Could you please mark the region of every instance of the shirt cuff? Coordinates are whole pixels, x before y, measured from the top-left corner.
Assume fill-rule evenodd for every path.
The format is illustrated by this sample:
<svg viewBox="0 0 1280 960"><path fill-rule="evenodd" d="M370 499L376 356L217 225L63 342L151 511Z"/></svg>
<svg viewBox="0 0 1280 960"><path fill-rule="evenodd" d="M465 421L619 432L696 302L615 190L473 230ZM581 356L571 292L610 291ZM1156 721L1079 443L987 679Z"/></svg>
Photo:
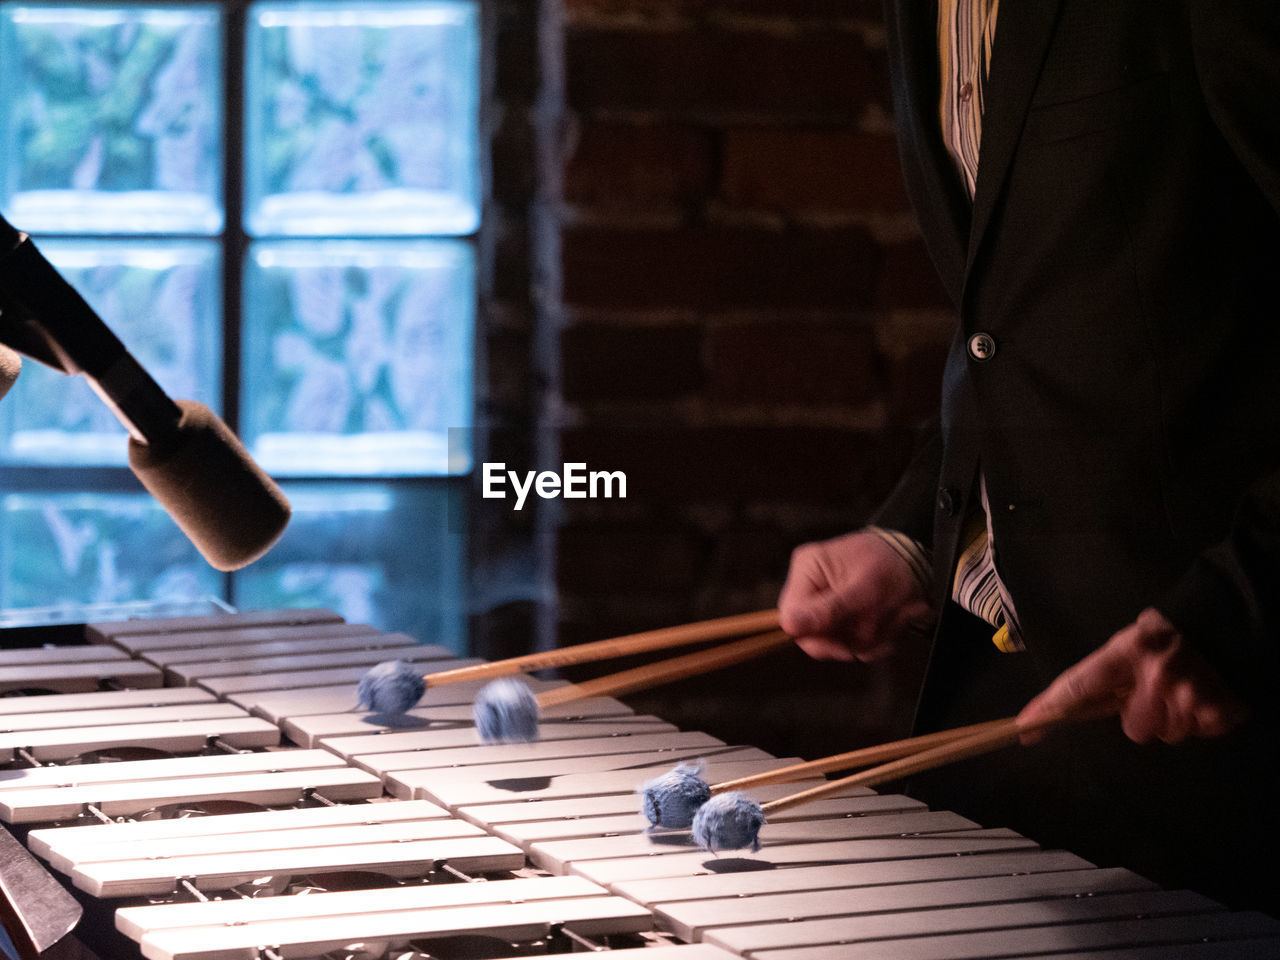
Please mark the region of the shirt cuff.
<svg viewBox="0 0 1280 960"><path fill-rule="evenodd" d="M864 530L877 536L888 545L909 565L919 584L924 597L929 598L933 597L934 581L931 553L923 544L903 533L869 524Z"/></svg>

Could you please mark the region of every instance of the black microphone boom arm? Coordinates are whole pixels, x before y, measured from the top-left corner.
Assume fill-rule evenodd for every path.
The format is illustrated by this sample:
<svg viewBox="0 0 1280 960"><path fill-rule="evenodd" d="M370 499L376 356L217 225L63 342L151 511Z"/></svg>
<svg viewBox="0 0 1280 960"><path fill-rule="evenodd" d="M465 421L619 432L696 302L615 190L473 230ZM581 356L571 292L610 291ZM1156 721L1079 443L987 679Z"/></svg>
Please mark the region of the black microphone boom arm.
<svg viewBox="0 0 1280 960"><path fill-rule="evenodd" d="M136 441L148 444L162 443L170 439L181 414L178 408L86 302L40 252L30 238L0 217L0 342L44 364L71 376L81 372Z"/></svg>
<svg viewBox="0 0 1280 960"><path fill-rule="evenodd" d="M171 399L62 275L44 258L30 238L0 217L0 343L66 374L83 376L129 432L129 464L145 488L157 499L211 565L223 571L238 569L263 555L282 533L290 517L289 503L274 481L261 470L228 426L202 404Z"/></svg>

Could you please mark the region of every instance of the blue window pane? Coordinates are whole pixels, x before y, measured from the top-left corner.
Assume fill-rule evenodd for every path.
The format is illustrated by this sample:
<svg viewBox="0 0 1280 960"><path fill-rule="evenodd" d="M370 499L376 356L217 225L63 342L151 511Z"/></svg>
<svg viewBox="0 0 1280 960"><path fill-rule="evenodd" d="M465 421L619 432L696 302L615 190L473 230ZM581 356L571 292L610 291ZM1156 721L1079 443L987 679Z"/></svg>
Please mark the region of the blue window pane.
<svg viewBox="0 0 1280 960"><path fill-rule="evenodd" d="M474 270L470 246L461 241L298 241L257 243L251 250L246 275L243 350L242 436L266 470L290 476L443 475L464 472L471 466L465 450L449 456L448 429L471 425L471 377L474 310Z"/></svg>
<svg viewBox="0 0 1280 960"><path fill-rule="evenodd" d="M247 230L254 235L346 235L467 234L478 227L478 16L472 0L437 0L417 3L257 3L250 7L247 62Z"/></svg>
<svg viewBox="0 0 1280 960"><path fill-rule="evenodd" d="M216 407L220 396L220 256L215 241L156 242L40 240L40 249L75 287L171 397L191 399ZM0 405L0 462L45 465L124 465L127 460L126 432L82 376L72 378L26 359L17 384Z"/></svg>
<svg viewBox="0 0 1280 960"><path fill-rule="evenodd" d="M145 494L14 494L5 495L0 503L4 526L0 538L0 607L15 608L153 600L191 600L221 593L221 575L208 566L159 505Z"/></svg>
<svg viewBox="0 0 1280 960"><path fill-rule="evenodd" d="M463 650L462 565L463 535L447 483L412 489L401 486L340 483L284 486L293 508L293 519L279 543L262 559L236 574L235 605L244 609L322 606L337 610L350 621L372 623L384 629L406 632L425 642L439 643L456 650Z"/></svg>
<svg viewBox="0 0 1280 960"><path fill-rule="evenodd" d="M213 5L121 6L94 4L55 6L6 4L0 13L0 143L0 204L13 223L30 232L118 233L162 232L215 233L221 229L221 15Z"/></svg>

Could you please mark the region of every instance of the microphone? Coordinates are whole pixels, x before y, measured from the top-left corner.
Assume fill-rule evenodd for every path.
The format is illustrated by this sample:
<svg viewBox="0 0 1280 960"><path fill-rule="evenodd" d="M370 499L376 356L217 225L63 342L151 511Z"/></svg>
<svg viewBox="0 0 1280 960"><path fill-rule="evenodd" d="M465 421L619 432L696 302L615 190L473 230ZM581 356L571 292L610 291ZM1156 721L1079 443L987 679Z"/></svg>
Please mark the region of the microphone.
<svg viewBox="0 0 1280 960"><path fill-rule="evenodd" d="M264 555L282 534L292 510L276 483L258 466L229 427L202 403L171 400L85 301L39 251L29 237L0 217L0 342L67 375L84 374L88 382L129 432L129 467L211 565L220 571L238 570ZM0 378L6 364L0 355Z"/></svg>

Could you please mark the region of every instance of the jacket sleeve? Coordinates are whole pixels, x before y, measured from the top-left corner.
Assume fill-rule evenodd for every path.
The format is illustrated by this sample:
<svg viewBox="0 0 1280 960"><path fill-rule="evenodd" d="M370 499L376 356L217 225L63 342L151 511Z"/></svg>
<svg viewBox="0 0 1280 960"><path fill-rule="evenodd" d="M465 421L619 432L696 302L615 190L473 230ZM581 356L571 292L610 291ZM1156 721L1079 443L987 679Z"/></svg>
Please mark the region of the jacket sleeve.
<svg viewBox="0 0 1280 960"><path fill-rule="evenodd" d="M1258 705L1273 702L1280 652L1280 477L1280 473L1258 478L1238 502L1227 537L1204 551L1156 606L1177 626L1189 643L1205 655L1233 687ZM1274 92L1280 88L1280 4L1273 0L1187 0L1196 68L1208 113L1235 155L1280 218L1280 114ZM1280 322L1280 302L1276 303L1270 322ZM1280 357L1276 357L1276 376L1280 380Z"/></svg>
<svg viewBox="0 0 1280 960"><path fill-rule="evenodd" d="M934 514L942 459L943 445L939 420L935 418L926 428L920 449L888 497L877 510L869 522L873 525L905 534L927 550L932 547Z"/></svg>
<svg viewBox="0 0 1280 960"><path fill-rule="evenodd" d="M1227 537L1201 554L1157 606L1192 645L1218 670L1231 687L1254 704L1265 704L1275 711L1274 690L1280 659L1280 475L1270 475L1252 486L1239 505Z"/></svg>
<svg viewBox="0 0 1280 960"><path fill-rule="evenodd" d="M1271 0L1187 0L1194 60L1206 107L1224 138L1276 211L1280 214L1280 112L1276 107L1275 91L1280 88L1280 5Z"/></svg>

